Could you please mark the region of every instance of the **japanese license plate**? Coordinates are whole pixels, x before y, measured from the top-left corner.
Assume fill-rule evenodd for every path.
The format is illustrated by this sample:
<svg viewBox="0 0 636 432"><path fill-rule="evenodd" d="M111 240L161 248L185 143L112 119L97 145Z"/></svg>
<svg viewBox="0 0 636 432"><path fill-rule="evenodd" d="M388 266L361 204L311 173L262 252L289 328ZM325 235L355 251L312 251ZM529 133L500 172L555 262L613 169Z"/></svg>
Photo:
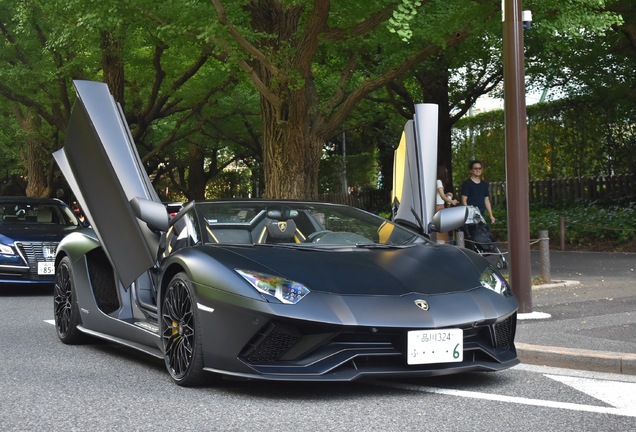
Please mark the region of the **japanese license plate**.
<svg viewBox="0 0 636 432"><path fill-rule="evenodd" d="M425 330L409 331L407 335L407 363L411 365L422 364L457 362L463 361L463 333L462 329L444 329L442 330Z"/></svg>
<svg viewBox="0 0 636 432"><path fill-rule="evenodd" d="M54 262L38 262L38 275L52 275L55 273Z"/></svg>

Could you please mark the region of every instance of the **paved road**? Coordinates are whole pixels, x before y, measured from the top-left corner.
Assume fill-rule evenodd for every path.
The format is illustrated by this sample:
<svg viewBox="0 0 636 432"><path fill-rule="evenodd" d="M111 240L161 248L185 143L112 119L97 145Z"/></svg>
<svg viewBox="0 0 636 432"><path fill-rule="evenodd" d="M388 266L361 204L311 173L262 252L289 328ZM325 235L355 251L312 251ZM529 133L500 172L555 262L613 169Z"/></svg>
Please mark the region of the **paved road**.
<svg viewBox="0 0 636 432"><path fill-rule="evenodd" d="M0 291L0 314L3 318L0 382L0 393L5 395L0 406L0 422L3 431L146 430L150 429L242 431L267 429L279 431L340 431L501 430L530 431L635 430L636 375L601 374L523 364L510 370L492 374L468 374L430 379L372 383L328 384L274 383L229 381L213 388L183 389L172 383L161 362L103 342L82 346L65 346L58 341L52 325L45 321L52 319L51 290L28 290L16 288ZM634 343L636 299L634 281L635 254L615 256L557 252L552 254L553 277L580 280L581 286L540 289L533 291L536 309L551 313L551 319L519 323L518 342L558 343L564 346L587 344L602 350L605 344Z"/></svg>
<svg viewBox="0 0 636 432"><path fill-rule="evenodd" d="M349 432L447 430L491 431L496 430L534 431L632 430L636 417L636 377L561 370L523 365L502 372L482 374L476 373L416 380L343 383L277 383L246 381L227 381L213 387L194 389L181 388L172 383L162 362L107 343L73 346L64 345L57 339L53 326L45 321L52 319L52 301L50 292L28 293L2 291L0 295L0 311L3 321L0 379L0 394L4 395L0 408L1 432L26 431L142 431L159 429L181 431L247 431L266 430L286 432L344 431Z"/></svg>

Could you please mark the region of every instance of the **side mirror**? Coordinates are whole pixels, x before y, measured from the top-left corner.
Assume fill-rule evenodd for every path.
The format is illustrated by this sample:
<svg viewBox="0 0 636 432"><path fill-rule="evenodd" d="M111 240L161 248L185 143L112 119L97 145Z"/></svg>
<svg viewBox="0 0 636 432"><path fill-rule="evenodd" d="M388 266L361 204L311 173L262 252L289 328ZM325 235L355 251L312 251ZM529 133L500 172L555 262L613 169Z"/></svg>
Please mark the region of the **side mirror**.
<svg viewBox="0 0 636 432"><path fill-rule="evenodd" d="M432 220L428 226L430 232L445 232L454 230L464 225L468 214L468 207L464 206L457 206L455 207L445 208L439 211L433 216Z"/></svg>
<svg viewBox="0 0 636 432"><path fill-rule="evenodd" d="M167 232L169 224L169 219L167 210L164 204L154 201L136 197L131 200L130 203L132 209L136 217L146 223L151 230Z"/></svg>

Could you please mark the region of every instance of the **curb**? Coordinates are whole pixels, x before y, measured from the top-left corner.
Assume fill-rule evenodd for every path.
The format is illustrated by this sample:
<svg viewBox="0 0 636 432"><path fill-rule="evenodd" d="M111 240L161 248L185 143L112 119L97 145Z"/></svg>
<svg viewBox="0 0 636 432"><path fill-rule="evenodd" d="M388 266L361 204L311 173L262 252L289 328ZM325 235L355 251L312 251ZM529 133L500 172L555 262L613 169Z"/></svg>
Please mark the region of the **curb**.
<svg viewBox="0 0 636 432"><path fill-rule="evenodd" d="M527 343L516 343L518 358L523 363L573 369L579 369L600 372L631 375L636 375L636 354L613 352L608 352L570 348L525 344Z"/></svg>
<svg viewBox="0 0 636 432"><path fill-rule="evenodd" d="M572 280L554 280L549 283L542 284L532 285L532 289L557 288L560 287L576 287L580 286L580 281Z"/></svg>

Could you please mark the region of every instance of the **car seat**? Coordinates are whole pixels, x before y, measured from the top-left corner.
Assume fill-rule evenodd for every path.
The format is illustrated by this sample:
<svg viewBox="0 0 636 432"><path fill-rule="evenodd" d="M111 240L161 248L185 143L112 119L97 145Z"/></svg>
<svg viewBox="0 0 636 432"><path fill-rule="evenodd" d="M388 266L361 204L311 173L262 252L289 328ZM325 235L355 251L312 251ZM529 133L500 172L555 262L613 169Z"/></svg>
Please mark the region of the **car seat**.
<svg viewBox="0 0 636 432"><path fill-rule="evenodd" d="M52 223L53 217L52 212L50 207L40 207L37 212L37 222L40 223Z"/></svg>
<svg viewBox="0 0 636 432"><path fill-rule="evenodd" d="M266 213L269 220L266 225L267 235L267 243L291 242L296 232L296 225L293 218L297 216L298 212L294 210L282 209L284 210L270 210Z"/></svg>

